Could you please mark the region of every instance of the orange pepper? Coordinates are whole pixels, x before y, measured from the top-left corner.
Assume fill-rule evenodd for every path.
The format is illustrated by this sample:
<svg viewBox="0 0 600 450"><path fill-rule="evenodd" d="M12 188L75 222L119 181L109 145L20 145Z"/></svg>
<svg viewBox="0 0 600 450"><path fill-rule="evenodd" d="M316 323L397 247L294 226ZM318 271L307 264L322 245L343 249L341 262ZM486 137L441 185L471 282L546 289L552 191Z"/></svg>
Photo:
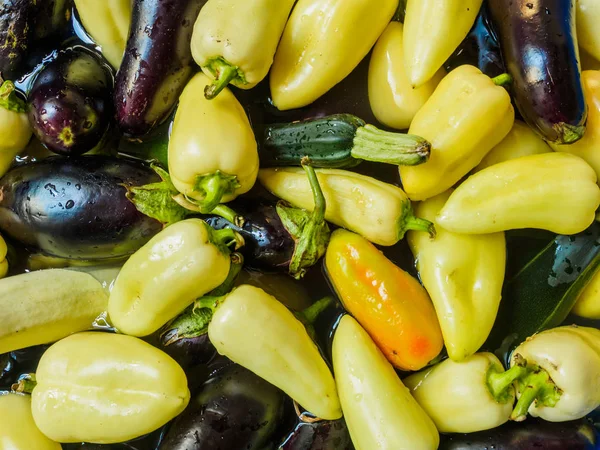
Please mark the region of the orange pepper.
<svg viewBox="0 0 600 450"><path fill-rule="evenodd" d="M328 277L347 311L352 314L368 333L389 361L398 369L415 371L421 369L438 355L444 344L438 320L432 303L426 291L415 278L395 265L380 252L376 247L363 237L340 228L333 233L326 253L325 264Z"/></svg>

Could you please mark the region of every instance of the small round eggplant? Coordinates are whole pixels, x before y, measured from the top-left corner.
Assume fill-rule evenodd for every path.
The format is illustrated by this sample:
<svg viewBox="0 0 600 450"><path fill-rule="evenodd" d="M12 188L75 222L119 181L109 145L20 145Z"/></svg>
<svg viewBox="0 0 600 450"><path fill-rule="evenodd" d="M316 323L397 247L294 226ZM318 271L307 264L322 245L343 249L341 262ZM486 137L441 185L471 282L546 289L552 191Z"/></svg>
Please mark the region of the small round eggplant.
<svg viewBox="0 0 600 450"><path fill-rule="evenodd" d="M35 134L46 147L56 153L66 155L80 155L93 149L98 146L107 132L112 116L112 104L113 78L110 67L94 52L83 46L77 45L59 52L57 56L43 68L37 76L28 95L29 119Z"/></svg>
<svg viewBox="0 0 600 450"><path fill-rule="evenodd" d="M159 450L231 450L235 449L254 450L262 449L272 437L283 415L285 396L280 390L243 367L231 364L224 367L205 382L199 394L192 400L187 408L174 422L160 446Z"/></svg>
<svg viewBox="0 0 600 450"><path fill-rule="evenodd" d="M13 168L0 181L0 231L23 244L40 249L44 254L61 258L94 261L115 259L128 256L137 250L162 229L162 224L140 213L126 197L126 186L140 186L160 180L153 170L142 163L102 156L84 156L76 158L53 157Z"/></svg>
<svg viewBox="0 0 600 450"><path fill-rule="evenodd" d="M508 423L498 428L469 434L451 435L442 436L440 450L529 450L533 449L546 450L594 450L598 441L597 433L593 426L585 420L559 423L551 423L533 419L529 419L524 423Z"/></svg>
<svg viewBox="0 0 600 450"><path fill-rule="evenodd" d="M284 439L283 443L279 446L279 450L350 450L354 448L344 419L333 421L322 421L314 423L299 423L295 429Z"/></svg>

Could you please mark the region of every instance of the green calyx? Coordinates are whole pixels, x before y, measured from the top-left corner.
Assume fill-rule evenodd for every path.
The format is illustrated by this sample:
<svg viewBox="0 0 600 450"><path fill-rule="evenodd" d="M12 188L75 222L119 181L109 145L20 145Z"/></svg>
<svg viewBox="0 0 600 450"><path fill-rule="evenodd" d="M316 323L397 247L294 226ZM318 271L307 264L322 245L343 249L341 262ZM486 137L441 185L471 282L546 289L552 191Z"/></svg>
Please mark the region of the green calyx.
<svg viewBox="0 0 600 450"><path fill-rule="evenodd" d="M206 99L213 99L226 87L233 82L240 85L247 84L247 82L243 71L239 67L232 64L227 61L222 57L217 57L208 61L202 68L206 70L212 74L215 79L211 85L206 86L204 93Z"/></svg>
<svg viewBox="0 0 600 450"><path fill-rule="evenodd" d="M230 254L230 246L237 250L246 244L243 237L239 233L232 229L228 228L224 228L220 230L216 230L205 223L205 225L209 234L209 240L214 245L224 254Z"/></svg>
<svg viewBox="0 0 600 450"><path fill-rule="evenodd" d="M425 219L419 218L415 216L410 200L407 199L402 206L403 213L397 222L398 240L402 240L405 236L406 232L410 230L426 232L430 235L431 238L435 238L436 234L435 224Z"/></svg>
<svg viewBox="0 0 600 450"><path fill-rule="evenodd" d="M527 374L521 377L517 380L520 396L512 413L510 419L514 421L522 421L526 418L529 408L535 402L536 406L554 407L560 399L562 392L552 380L547 371L536 365L527 365Z"/></svg>
<svg viewBox="0 0 600 450"><path fill-rule="evenodd" d="M422 137L414 135L383 131L372 125L365 125L357 129L351 152L352 157L361 160L398 165L417 165L426 162L429 158L431 150L431 144Z"/></svg>
<svg viewBox="0 0 600 450"><path fill-rule="evenodd" d="M506 73L497 76L493 78L492 79L495 85L502 87L506 87L512 84L513 80L513 78L510 74Z"/></svg>
<svg viewBox="0 0 600 450"><path fill-rule="evenodd" d="M11 391L20 393L31 394L36 386L37 384L36 377L35 373L25 374L20 376L16 383L11 386Z"/></svg>
<svg viewBox="0 0 600 450"><path fill-rule="evenodd" d="M558 144L567 145L572 144L580 140L584 136L586 129L586 125L578 126L562 123L562 122L553 126L554 131L557 133L558 137L557 141L554 143Z"/></svg>
<svg viewBox="0 0 600 450"><path fill-rule="evenodd" d="M508 370L504 371L503 368L495 364L491 364L486 375L486 383L489 391L493 398L499 403L504 404L514 399L514 390L513 386L514 382L526 375L528 373L527 362L522 358L516 360L515 365Z"/></svg>
<svg viewBox="0 0 600 450"><path fill-rule="evenodd" d="M189 306L185 311L166 325L160 335L161 341L167 346L183 339L195 338L207 333L209 324L217 308L224 300L226 296L234 287L238 276L243 266L243 257L239 254L235 253L231 255L231 266L226 280L218 287L206 295L197 300L194 304Z"/></svg>
<svg viewBox="0 0 600 450"><path fill-rule="evenodd" d="M229 194L233 194L235 190L241 187L237 179L237 176L225 174L220 171L211 174L198 176L195 183L193 190L204 196L204 199L200 201L196 200L186 199L197 206L202 214L209 214L220 204L224 196Z"/></svg>
<svg viewBox="0 0 600 450"><path fill-rule="evenodd" d="M133 186L123 185L127 190L127 197L142 214L155 219L167 226L185 219L194 212L183 207L173 198L180 194L171 181L169 174L156 163L151 164L153 169L160 177L162 181L142 186Z"/></svg>
<svg viewBox="0 0 600 450"><path fill-rule="evenodd" d="M311 267L324 255L329 242L331 233L328 225L324 218L326 207L326 202L315 171L308 158L303 158L302 165L307 174L313 192L315 207L312 213L291 206L283 202L278 202L276 209L282 223L295 242L295 246L289 267L289 272L295 279L300 279L305 275L307 268Z"/></svg>
<svg viewBox="0 0 600 450"><path fill-rule="evenodd" d="M308 333L313 340L315 339L315 334L314 325L318 317L328 308L334 303L334 298L330 296L327 296L317 301L307 308L302 311L298 312L294 312L294 316L304 325Z"/></svg>
<svg viewBox="0 0 600 450"><path fill-rule="evenodd" d="M25 102L18 95L14 83L10 81L4 81L0 87L0 106L10 111L18 113L25 113L27 110L27 106Z"/></svg>

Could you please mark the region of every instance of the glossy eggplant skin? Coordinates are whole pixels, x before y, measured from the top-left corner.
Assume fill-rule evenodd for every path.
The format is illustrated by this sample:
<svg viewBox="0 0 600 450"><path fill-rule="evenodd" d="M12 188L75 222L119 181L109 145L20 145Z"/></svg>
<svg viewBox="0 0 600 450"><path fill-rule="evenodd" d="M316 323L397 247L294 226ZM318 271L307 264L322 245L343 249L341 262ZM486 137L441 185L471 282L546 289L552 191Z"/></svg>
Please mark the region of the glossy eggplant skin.
<svg viewBox="0 0 600 450"><path fill-rule="evenodd" d="M176 361L185 370L193 368L199 365L208 363L216 354L216 350L208 338L208 334L204 334L196 337L179 339L171 343L167 343L172 336L177 330L172 330L160 337L160 343L159 347Z"/></svg>
<svg viewBox="0 0 600 450"><path fill-rule="evenodd" d="M191 53L190 44L194 24L201 8L208 0L134 0L131 26L123 61L117 75L114 101L118 126L125 135L131 138L142 138L166 119L173 109L182 90L193 72L193 61Z"/></svg>
<svg viewBox="0 0 600 450"><path fill-rule="evenodd" d="M262 199L246 198L242 201L237 201L230 204L232 209L245 218L242 228L219 216L206 216L204 220L215 229L231 228L238 232L244 237L245 245L240 250L244 257L245 266L264 271L287 271L295 248L295 242L284 226L277 212L275 204L266 201Z"/></svg>
<svg viewBox="0 0 600 450"><path fill-rule="evenodd" d="M110 67L93 51L81 45L76 45L59 52L55 59L48 63L37 76L28 95L29 119L36 137L51 151L69 156L80 155L95 148L101 141L108 129L112 118L112 110L113 76Z"/></svg>
<svg viewBox="0 0 600 450"><path fill-rule="evenodd" d="M282 450L354 450L349 433L344 420L340 419L335 421L323 421L315 423L299 423L295 429L285 438L283 442L277 449Z"/></svg>
<svg viewBox="0 0 600 450"><path fill-rule="evenodd" d="M562 144L574 143L584 135L587 116L587 109L583 93L575 24L575 0L490 0L489 5L495 29L498 35L506 67L513 78L512 90L516 104L525 121L547 141Z"/></svg>
<svg viewBox="0 0 600 450"><path fill-rule="evenodd" d="M468 434L442 436L440 450L529 450L533 449L546 450L594 450L598 441L597 432L591 424L585 420L571 422L553 423L528 418L527 422L519 423L512 422L495 429Z"/></svg>
<svg viewBox="0 0 600 450"><path fill-rule="evenodd" d="M278 389L241 366L230 364L218 371L205 382L199 394L192 400L187 408L174 422L158 450L231 450L235 449L254 450L262 449L269 441L283 415L285 395Z"/></svg>
<svg viewBox="0 0 600 450"><path fill-rule="evenodd" d="M35 6L31 0L0 0L0 72L3 78L12 80L17 76L19 68L28 50L30 42L30 25L35 13Z"/></svg>
<svg viewBox="0 0 600 450"><path fill-rule="evenodd" d="M39 249L42 253L60 258L97 261L114 259L130 255L162 229L162 224L140 213L126 197L126 185L137 186L160 181L153 170L142 163L102 156L84 156L76 158L53 157L15 167L0 180L0 232L26 245Z"/></svg>
<svg viewBox="0 0 600 450"><path fill-rule="evenodd" d="M461 65L468 64L478 67L485 74L493 78L506 72L503 62L499 43L493 29L488 4L484 3L470 32L446 63L445 67L448 72Z"/></svg>

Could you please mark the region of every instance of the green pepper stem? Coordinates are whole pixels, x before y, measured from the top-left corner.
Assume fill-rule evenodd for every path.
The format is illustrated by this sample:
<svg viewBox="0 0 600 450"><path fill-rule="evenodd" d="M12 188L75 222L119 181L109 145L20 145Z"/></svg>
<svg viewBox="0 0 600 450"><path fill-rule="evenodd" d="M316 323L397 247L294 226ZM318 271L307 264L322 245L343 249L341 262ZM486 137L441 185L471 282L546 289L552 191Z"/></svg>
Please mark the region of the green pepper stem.
<svg viewBox="0 0 600 450"><path fill-rule="evenodd" d="M311 266L323 255L330 236L329 229L324 219L326 208L326 201L315 170L312 166L309 158L303 157L301 163L307 175L312 189L315 206L309 218L303 224L295 223L296 228L300 231L298 236L293 236L296 241L295 249L289 265L289 273L297 279L302 278L306 272L306 268ZM280 207L278 211L284 225L286 221L282 216ZM286 219L291 219L291 215L287 214ZM287 227L288 231L291 229Z"/></svg>
<svg viewBox="0 0 600 450"><path fill-rule="evenodd" d="M234 249L236 250L245 245L244 238L238 233L234 230L229 228L225 228L218 230L211 229L212 242L219 247L226 247L228 248L232 245L234 245ZM207 224L206 226L210 228Z"/></svg>
<svg viewBox="0 0 600 450"><path fill-rule="evenodd" d="M245 222L244 217L238 214L234 210L227 206L223 204L219 204L213 209L212 213L224 218L231 223L239 228L243 227Z"/></svg>
<svg viewBox="0 0 600 450"><path fill-rule="evenodd" d="M317 301L299 313L298 314L302 316L304 322L313 325L322 312L326 310L329 306L333 304L334 300L332 296L327 296Z"/></svg>
<svg viewBox="0 0 600 450"><path fill-rule="evenodd" d="M524 421L532 403L536 402L537 405L551 407L555 406L558 402L562 393L558 387L554 384L547 371L536 365L528 365L528 374L518 380L520 395L519 399L511 415L510 419L514 421Z"/></svg>
<svg viewBox="0 0 600 450"><path fill-rule="evenodd" d="M513 83L513 78L510 74L506 73L497 76L491 79L497 86L505 87Z"/></svg>
<svg viewBox="0 0 600 450"><path fill-rule="evenodd" d="M490 365L486 376L487 386L491 394L498 403L507 403L512 397L509 390L512 386L514 382L528 374L527 363L522 357L517 360L515 365L508 370L504 371L495 364Z"/></svg>
<svg viewBox="0 0 600 450"><path fill-rule="evenodd" d="M351 152L352 157L362 160L397 165L416 165L424 163L428 160L431 150L431 144L421 136L383 131L372 125L365 125L357 129Z"/></svg>
<svg viewBox="0 0 600 450"><path fill-rule="evenodd" d="M31 394L36 386L37 384L35 373L31 373L29 374L21 375L16 383L11 386L11 391L20 393Z"/></svg>
<svg viewBox="0 0 600 450"><path fill-rule="evenodd" d="M6 80L8 81L4 81L0 87L0 106L10 111L21 113L25 113L27 109L26 103L18 96L16 92L16 88L13 82Z"/></svg>
<svg viewBox="0 0 600 450"><path fill-rule="evenodd" d="M211 174L198 176L193 190L204 195L204 199L200 201L192 201L199 207L199 211L203 214L208 214L212 212L221 201L226 194L231 194L240 187L237 176L225 174L217 170L216 172Z"/></svg>
<svg viewBox="0 0 600 450"><path fill-rule="evenodd" d="M420 231L429 233L431 238L435 238L436 232L435 225L431 222L425 219L419 218L415 216L411 212L408 216L404 218L402 225L402 235L400 239L404 236L405 231L408 230Z"/></svg>
<svg viewBox="0 0 600 450"><path fill-rule="evenodd" d="M215 98L219 93L233 81L235 80L242 84L246 83L245 77L239 67L227 62L223 57L216 57L211 60L203 67L213 75L215 79L211 85L206 85L204 93L206 99L211 100Z"/></svg>

